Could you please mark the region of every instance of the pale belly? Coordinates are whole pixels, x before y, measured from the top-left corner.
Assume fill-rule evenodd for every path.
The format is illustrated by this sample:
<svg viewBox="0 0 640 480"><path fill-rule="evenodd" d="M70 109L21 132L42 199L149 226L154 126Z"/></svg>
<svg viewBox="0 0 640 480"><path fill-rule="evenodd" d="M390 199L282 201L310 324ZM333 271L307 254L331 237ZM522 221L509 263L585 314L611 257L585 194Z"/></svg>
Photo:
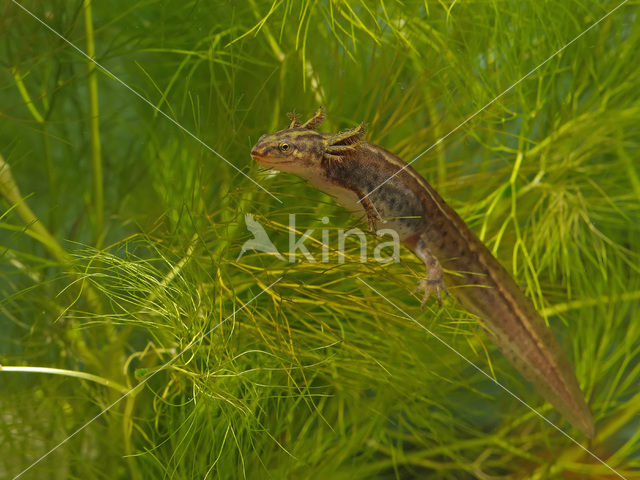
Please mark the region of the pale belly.
<svg viewBox="0 0 640 480"><path fill-rule="evenodd" d="M409 215L401 215L389 208L384 201L384 192L375 192L368 197L378 214L378 218L376 221L376 230L390 229L396 231L400 240L404 241L409 238L414 236L418 230L417 225L422 223L421 218L415 218L419 215L407 216ZM342 206L364 222L366 225L367 221L366 212L357 195L351 190L335 185L330 185L320 180L308 179L316 188L331 196Z"/></svg>

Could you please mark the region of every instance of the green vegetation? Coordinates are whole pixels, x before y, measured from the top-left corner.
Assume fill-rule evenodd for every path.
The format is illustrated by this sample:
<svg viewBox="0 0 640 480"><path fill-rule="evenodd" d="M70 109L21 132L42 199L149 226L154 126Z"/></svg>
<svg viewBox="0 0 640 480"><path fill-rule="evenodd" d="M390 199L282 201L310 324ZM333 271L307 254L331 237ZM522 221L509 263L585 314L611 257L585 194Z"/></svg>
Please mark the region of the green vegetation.
<svg viewBox="0 0 640 480"><path fill-rule="evenodd" d="M123 391L145 382L19 478L208 478L443 478L620 478L413 323L357 279L363 279L586 446L627 479L640 479L640 29L637 2L625 4L422 156L414 164L511 269L544 314L572 360L596 420L597 435L590 444L558 415L496 350L478 323L449 297L441 310L431 301L423 313L411 293L423 265L406 250L399 264L358 263L358 245L352 242L345 262L291 263L251 250L236 262L247 233L243 215L252 214L286 252L288 215L296 213L297 230L317 229L307 246L318 259L321 254L320 228L330 228L330 247L337 248L337 229L361 225L327 197L293 176L261 171L248 154L259 135L287 126L286 112L295 110L305 116L324 104L329 117L322 129L337 131L366 121L369 138L411 161L617 6L617 1L264 0L205 2L22 0L23 5L199 139L201 144L10 1L0 9L0 269L0 365L13 368L0 371L0 477L12 478L121 397Z"/></svg>

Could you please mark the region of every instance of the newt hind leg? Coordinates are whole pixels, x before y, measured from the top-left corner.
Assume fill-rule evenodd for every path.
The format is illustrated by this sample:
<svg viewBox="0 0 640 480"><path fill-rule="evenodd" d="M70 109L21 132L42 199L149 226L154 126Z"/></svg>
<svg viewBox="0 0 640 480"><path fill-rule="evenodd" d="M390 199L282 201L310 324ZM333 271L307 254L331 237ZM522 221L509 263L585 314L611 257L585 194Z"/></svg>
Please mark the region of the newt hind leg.
<svg viewBox="0 0 640 480"><path fill-rule="evenodd" d="M421 304L421 308L424 308L428 300L432 293L436 296L439 305L442 306L442 291L449 294L448 290L443 279L443 270L441 265L421 237L419 238L414 249L414 253L420 257L424 262L427 269L427 275L419 281L418 286L411 292L414 294L422 289L425 292Z"/></svg>

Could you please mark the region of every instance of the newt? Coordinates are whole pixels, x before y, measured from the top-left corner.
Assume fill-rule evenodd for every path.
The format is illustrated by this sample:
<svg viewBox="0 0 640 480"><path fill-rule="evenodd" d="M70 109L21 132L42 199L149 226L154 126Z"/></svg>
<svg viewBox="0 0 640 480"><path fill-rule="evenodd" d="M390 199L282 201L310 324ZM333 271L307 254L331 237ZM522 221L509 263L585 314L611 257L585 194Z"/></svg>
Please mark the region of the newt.
<svg viewBox="0 0 640 480"><path fill-rule="evenodd" d="M511 275L460 217L416 170L390 151L363 139L364 129L363 125L335 134L317 131L324 118L324 112L320 108L308 121L301 123L297 115L290 114L291 123L287 129L261 136L251 150L251 155L261 166L298 175L320 190L330 195L351 212L367 219L368 227L374 232L379 225L396 230L402 243L424 262L427 272L414 291L423 290L422 308L433 293L441 304L442 292L450 292L470 312L481 318L488 335L513 366L573 425L590 438L594 433L593 419L572 367L558 343L531 301L520 289Z"/></svg>

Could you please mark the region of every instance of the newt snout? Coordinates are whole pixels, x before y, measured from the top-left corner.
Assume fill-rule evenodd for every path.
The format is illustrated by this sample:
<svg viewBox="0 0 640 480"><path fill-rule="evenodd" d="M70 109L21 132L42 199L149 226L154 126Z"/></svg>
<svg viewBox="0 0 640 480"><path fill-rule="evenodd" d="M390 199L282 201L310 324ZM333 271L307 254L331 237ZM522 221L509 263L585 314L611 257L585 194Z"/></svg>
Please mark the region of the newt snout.
<svg viewBox="0 0 640 480"><path fill-rule="evenodd" d="M265 135L262 135L258 140L251 150L250 153L253 158L264 156L265 145L264 142Z"/></svg>
<svg viewBox="0 0 640 480"><path fill-rule="evenodd" d="M255 157L260 156L260 149L259 149L256 144L251 150L250 153L251 156L255 158Z"/></svg>

